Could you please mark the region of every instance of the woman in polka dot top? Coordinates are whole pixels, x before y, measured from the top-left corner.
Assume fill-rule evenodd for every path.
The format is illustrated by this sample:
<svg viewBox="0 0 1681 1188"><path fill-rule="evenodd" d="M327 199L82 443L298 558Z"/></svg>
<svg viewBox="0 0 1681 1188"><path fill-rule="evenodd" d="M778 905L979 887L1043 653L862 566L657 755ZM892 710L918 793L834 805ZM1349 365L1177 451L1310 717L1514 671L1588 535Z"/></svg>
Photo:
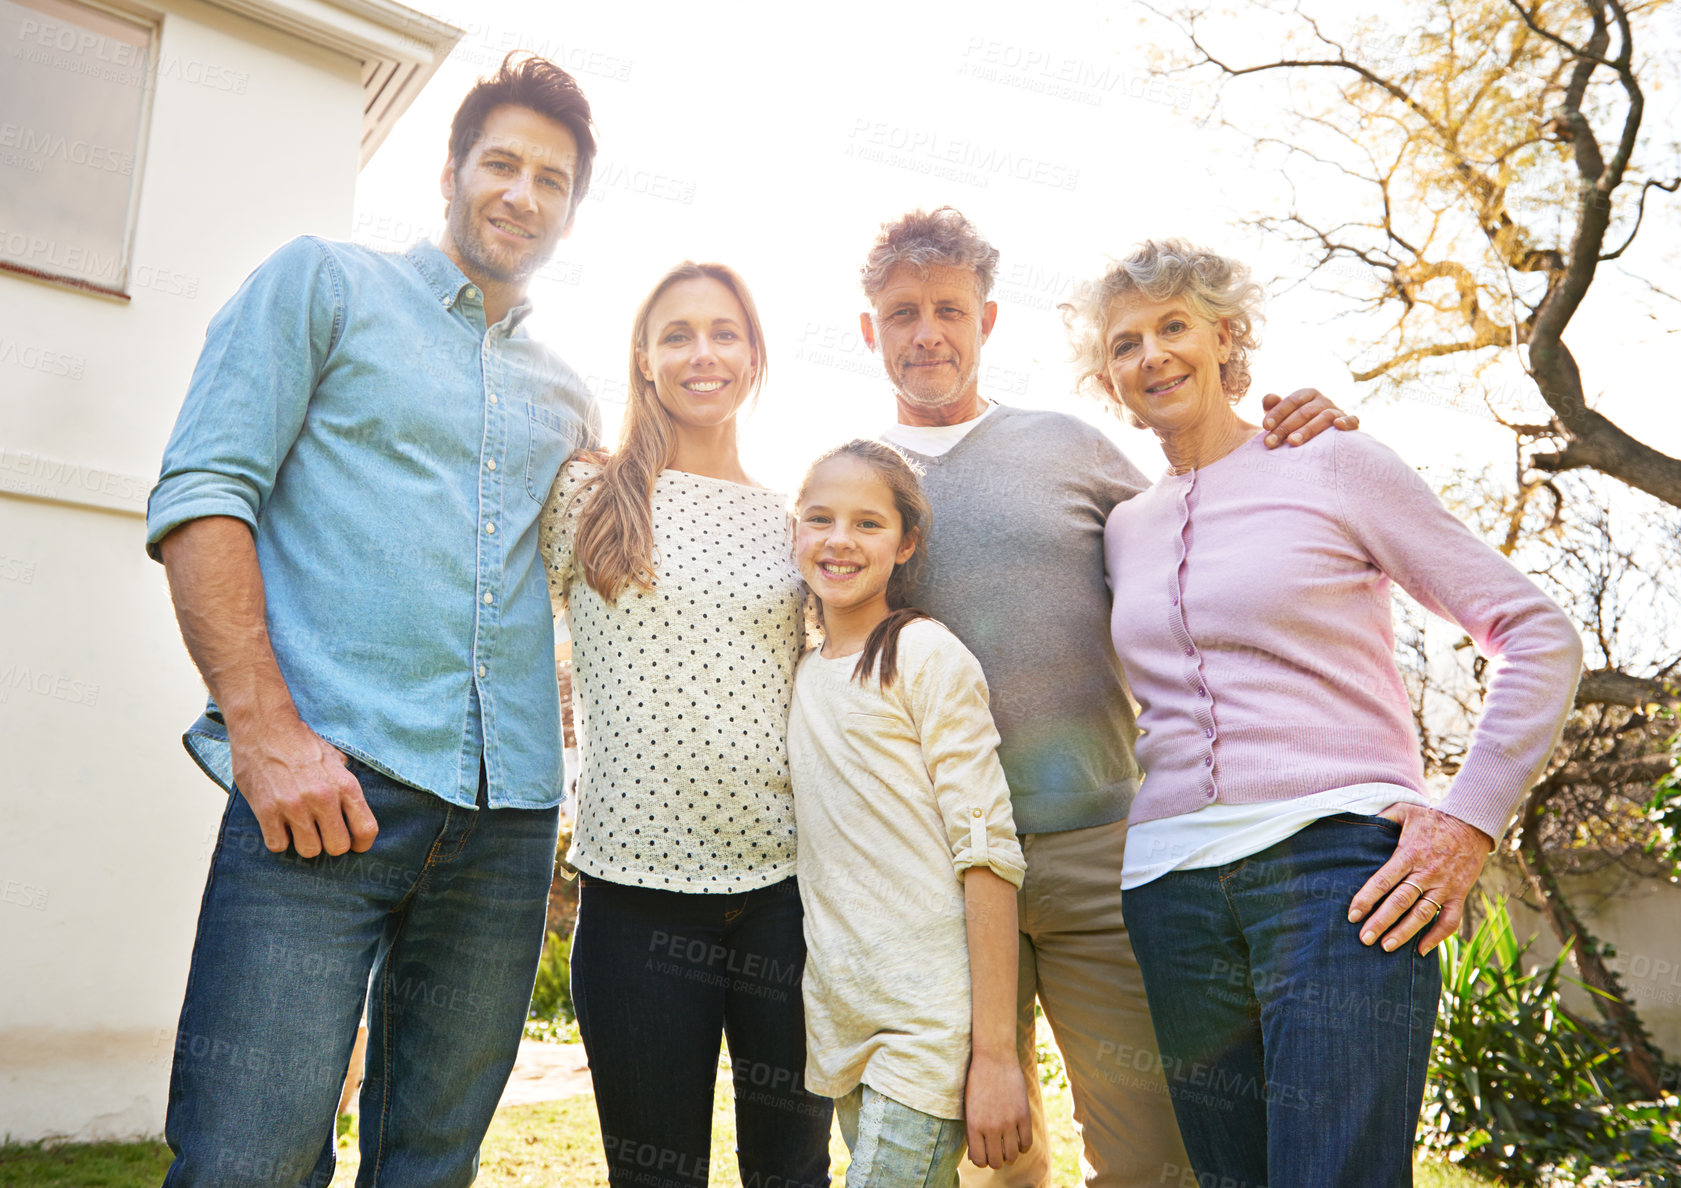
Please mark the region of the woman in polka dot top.
<svg viewBox="0 0 1681 1188"><path fill-rule="evenodd" d="M737 450L736 413L757 394L766 370L757 308L741 279L724 265L683 263L664 276L640 306L632 334L629 396L619 446L610 457L579 457L562 469L539 520L551 597L565 612L572 637L581 758L572 863L581 873L579 916L571 952L572 992L592 1072L604 1144L615 1185L652 1169L671 1185L706 1185L713 1092L721 1035L729 1036L743 1182L827 1186L831 1103L804 1090L803 936L785 730L793 675L803 644L803 586L792 560L785 496L758 487L743 470Z"/></svg>

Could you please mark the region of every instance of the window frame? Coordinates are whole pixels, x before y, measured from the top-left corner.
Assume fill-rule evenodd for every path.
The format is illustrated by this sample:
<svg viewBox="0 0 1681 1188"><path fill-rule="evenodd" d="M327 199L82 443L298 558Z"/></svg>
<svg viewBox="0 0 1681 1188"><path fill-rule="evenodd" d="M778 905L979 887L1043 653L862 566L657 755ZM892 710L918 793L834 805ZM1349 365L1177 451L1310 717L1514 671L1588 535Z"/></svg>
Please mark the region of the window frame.
<svg viewBox="0 0 1681 1188"><path fill-rule="evenodd" d="M28 265L0 257L0 274L11 275L127 303L132 299L133 260L143 179L150 138L151 121L158 80L163 28L163 14L156 10L94 0L56 0L58 4L95 11L147 29L148 35L145 70L137 118L134 163L129 180L120 250L121 267L116 286L104 285L94 281Z"/></svg>

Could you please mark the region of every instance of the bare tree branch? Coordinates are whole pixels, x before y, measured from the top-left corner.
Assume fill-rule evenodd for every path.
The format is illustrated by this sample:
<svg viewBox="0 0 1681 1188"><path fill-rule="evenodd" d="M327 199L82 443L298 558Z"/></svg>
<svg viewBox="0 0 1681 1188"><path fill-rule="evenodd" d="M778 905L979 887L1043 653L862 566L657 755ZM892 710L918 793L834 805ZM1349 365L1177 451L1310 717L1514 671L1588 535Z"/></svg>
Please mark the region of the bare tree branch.
<svg viewBox="0 0 1681 1188"><path fill-rule="evenodd" d="M1649 191L1681 192L1681 176L1643 181L1636 195L1624 176L1642 133L1644 98L1634 67L1637 38L1631 15L1656 11L1617 0L1579 0L1571 5L1495 0L1460 25L1461 8L1448 10L1449 26L1432 41L1435 60L1411 61L1403 73L1364 59L1357 39L1338 38L1296 6L1306 48L1262 62L1242 62L1212 43L1194 10L1175 20L1198 63L1230 82L1269 72L1347 77L1337 104L1358 122L1335 123L1306 108L1293 112L1306 128L1345 142L1346 158L1285 137L1259 137L1370 187L1373 216L1346 234L1317 230L1312 212L1293 210L1288 220L1318 246L1321 265L1343 255L1381 270L1382 292L1359 298L1373 309L1392 302L1399 313L1388 334L1352 370L1356 381L1401 377L1432 362L1489 350L1528 347L1523 364L1554 418L1530 464L1545 473L1592 468L1681 507L1681 460L1643 443L1589 404L1577 361L1563 340L1604 259L1620 259L1640 233ZM1549 159L1566 166L1575 194L1561 203L1569 230L1557 237L1543 220L1526 218L1506 189L1530 167L1537 147L1552 146ZM1481 229L1493 268L1473 276L1454 222L1468 216ZM1606 243L1619 192L1635 205L1628 235L1614 248ZM1432 297L1426 285L1447 277L1458 292L1458 314ZM1603 148L1590 115L1616 119L1616 137ZM1587 37L1579 42L1556 22L1581 16ZM1539 84L1515 91L1497 79L1531 77ZM1385 245L1387 261L1373 250L1372 240ZM1455 206L1448 183L1463 195ZM1527 185L1522 202L1537 202Z"/></svg>
<svg viewBox="0 0 1681 1188"><path fill-rule="evenodd" d="M1654 187L1672 193L1681 187L1681 176L1665 182L1649 178L1643 185L1640 193L1634 226L1625 240L1616 250L1598 257L1601 262L1618 259L1633 242L1639 231L1643 217L1645 199L1648 191Z"/></svg>
<svg viewBox="0 0 1681 1188"><path fill-rule="evenodd" d="M1553 778L1561 784L1592 784L1600 786L1622 784L1650 785L1670 774L1675 763L1667 753L1658 753L1627 760L1591 763L1567 764L1556 771Z"/></svg>
<svg viewBox="0 0 1681 1188"><path fill-rule="evenodd" d="M1576 693L1577 705L1604 704L1636 708L1652 705L1659 705L1671 710L1681 708L1681 685L1673 681L1637 677L1617 670L1605 669L1584 672Z"/></svg>

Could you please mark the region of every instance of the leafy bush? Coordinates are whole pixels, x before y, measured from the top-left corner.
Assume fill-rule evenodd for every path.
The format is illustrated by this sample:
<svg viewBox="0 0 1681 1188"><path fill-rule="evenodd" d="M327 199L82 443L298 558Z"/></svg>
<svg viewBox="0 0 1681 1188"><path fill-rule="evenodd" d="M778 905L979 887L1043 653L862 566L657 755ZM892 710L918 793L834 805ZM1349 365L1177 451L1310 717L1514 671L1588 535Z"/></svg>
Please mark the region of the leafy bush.
<svg viewBox="0 0 1681 1188"><path fill-rule="evenodd" d="M1036 1053L1038 1072L1041 1084L1052 1091L1065 1091L1069 1088L1066 1070L1059 1052L1045 1035L1040 1035L1037 1040Z"/></svg>
<svg viewBox="0 0 1681 1188"><path fill-rule="evenodd" d="M576 1039L571 1026L575 1016L570 990L569 962L570 938L551 931L547 936L537 972L525 1031L527 1038L546 1040Z"/></svg>
<svg viewBox="0 0 1681 1188"><path fill-rule="evenodd" d="M1654 785L1653 795L1645 808L1645 814L1652 827L1652 837L1646 848L1647 853L1652 854L1666 865L1668 878L1681 881L1681 770L1677 770ZM1672 748L1677 754L1676 762L1681 764L1681 734L1672 741Z"/></svg>
<svg viewBox="0 0 1681 1188"><path fill-rule="evenodd" d="M1681 1121L1674 1102L1636 1102L1620 1075L1617 1050L1561 1006L1558 993L1569 948L1548 966L1524 972L1522 959L1528 945L1518 945L1504 903L1485 900L1486 916L1468 942L1451 937L1442 947L1443 997L1437 1023L1421 1144L1479 1171L1518 1185L1639 1185L1648 1188L1681 1188Z"/></svg>

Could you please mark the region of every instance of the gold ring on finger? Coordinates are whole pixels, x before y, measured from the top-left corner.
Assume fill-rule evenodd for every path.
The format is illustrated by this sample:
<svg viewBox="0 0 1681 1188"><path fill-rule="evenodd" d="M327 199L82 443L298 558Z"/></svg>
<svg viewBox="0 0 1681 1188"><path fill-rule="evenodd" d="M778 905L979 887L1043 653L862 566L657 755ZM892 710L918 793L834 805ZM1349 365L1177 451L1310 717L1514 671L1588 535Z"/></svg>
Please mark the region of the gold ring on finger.
<svg viewBox="0 0 1681 1188"><path fill-rule="evenodd" d="M1419 884L1409 879L1402 879L1399 885L1409 885L1414 887L1418 892L1421 899L1424 895L1424 888Z"/></svg>
<svg viewBox="0 0 1681 1188"><path fill-rule="evenodd" d="M1433 905L1436 909L1436 914L1439 915L1443 910L1443 905L1421 892L1418 902L1427 902Z"/></svg>

